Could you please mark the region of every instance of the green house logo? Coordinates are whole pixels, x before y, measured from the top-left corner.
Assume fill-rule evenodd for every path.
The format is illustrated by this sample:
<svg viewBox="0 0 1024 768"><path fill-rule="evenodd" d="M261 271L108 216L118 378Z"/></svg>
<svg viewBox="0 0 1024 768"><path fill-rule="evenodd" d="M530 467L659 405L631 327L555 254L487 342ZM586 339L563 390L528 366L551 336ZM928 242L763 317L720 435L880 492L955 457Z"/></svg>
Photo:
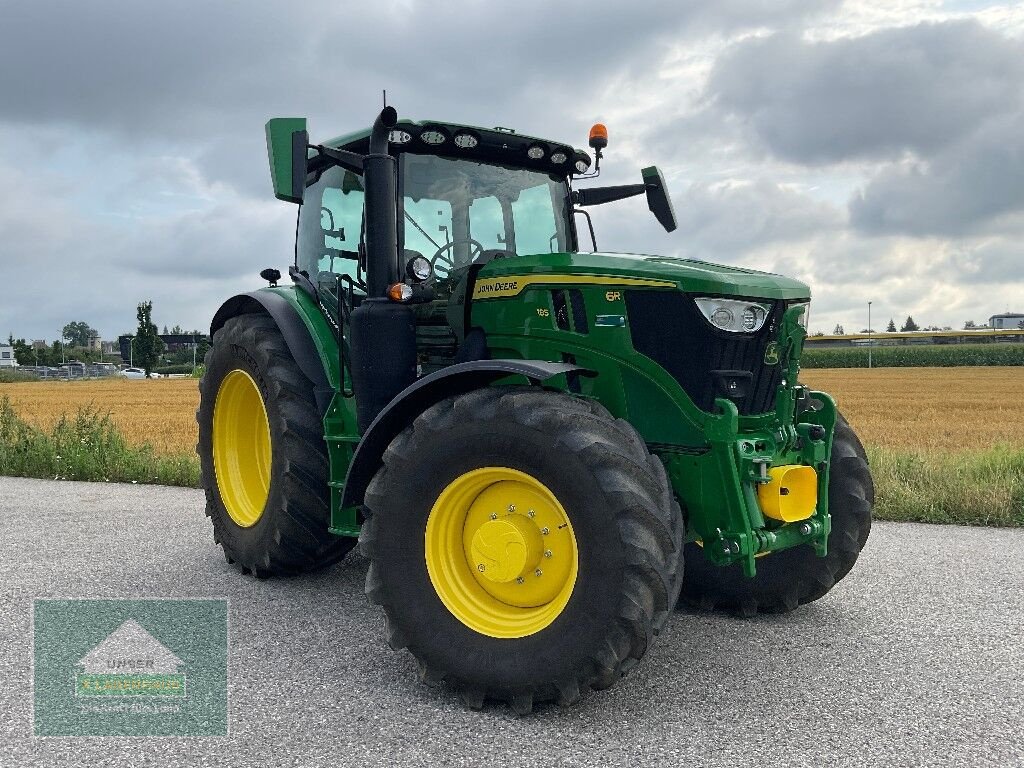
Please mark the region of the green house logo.
<svg viewBox="0 0 1024 768"><path fill-rule="evenodd" d="M779 362L779 350L777 342L772 341L767 345L764 356L764 364L770 366L777 365Z"/></svg>
<svg viewBox="0 0 1024 768"><path fill-rule="evenodd" d="M228 605L224 599L41 599L33 601L33 727L35 736L130 736L134 737L221 736L228 735L227 688Z"/></svg>
<svg viewBox="0 0 1024 768"><path fill-rule="evenodd" d="M124 698L141 697L168 697L183 698L187 696L186 680L181 659L163 645L134 619L128 619L77 663L83 670L76 675L75 696L87 697Z"/></svg>

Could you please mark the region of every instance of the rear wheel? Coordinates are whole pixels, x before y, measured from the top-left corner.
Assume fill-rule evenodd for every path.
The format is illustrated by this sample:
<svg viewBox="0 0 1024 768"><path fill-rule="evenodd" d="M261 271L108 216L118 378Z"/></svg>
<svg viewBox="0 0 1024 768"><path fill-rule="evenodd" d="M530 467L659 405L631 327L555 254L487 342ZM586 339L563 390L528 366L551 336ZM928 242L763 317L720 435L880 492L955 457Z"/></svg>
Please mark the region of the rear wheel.
<svg viewBox="0 0 1024 768"><path fill-rule="evenodd" d="M508 701L518 713L528 712L536 701L575 702L586 689L609 687L640 660L676 602L681 580L681 514L671 495L663 467L628 423L613 419L601 405L559 393L498 386L451 398L431 407L393 441L365 496L367 516L360 539L361 549L371 562L367 578L368 597L385 608L387 640L394 649L408 648L419 661L421 679L429 684L444 680L458 690L467 704L478 708L489 698Z"/></svg>
<svg viewBox="0 0 1024 768"><path fill-rule="evenodd" d="M229 319L217 333L205 361L206 370L200 385L199 446L207 514L213 521L215 541L222 545L227 560L258 576L289 575L334 563L355 545L355 539L336 537L328 531L330 513L328 465L320 417L316 407L313 386L298 367L273 320L266 315L248 314Z"/></svg>
<svg viewBox="0 0 1024 768"><path fill-rule="evenodd" d="M683 592L684 602L703 609L719 609L746 615L786 612L822 597L851 570L867 540L870 531L874 489L863 446L846 420L840 415L837 421L832 450L828 497L831 522L827 557L821 558L807 545L770 554L757 560L757 575L747 579L738 564L722 567L714 565L701 551L698 544L688 544Z"/></svg>

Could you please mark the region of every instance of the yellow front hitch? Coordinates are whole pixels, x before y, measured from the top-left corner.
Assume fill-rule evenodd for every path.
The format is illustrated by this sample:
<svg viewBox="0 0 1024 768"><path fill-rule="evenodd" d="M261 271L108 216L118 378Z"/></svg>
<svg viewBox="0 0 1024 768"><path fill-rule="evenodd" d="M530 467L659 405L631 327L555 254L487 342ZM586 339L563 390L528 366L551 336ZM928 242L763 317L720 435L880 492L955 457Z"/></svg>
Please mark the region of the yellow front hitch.
<svg viewBox="0 0 1024 768"><path fill-rule="evenodd" d="M817 504L817 490L818 484L817 473L812 467L801 465L782 465L769 469L769 482L758 485L757 492L762 512L765 516L788 523L807 519L814 514Z"/></svg>

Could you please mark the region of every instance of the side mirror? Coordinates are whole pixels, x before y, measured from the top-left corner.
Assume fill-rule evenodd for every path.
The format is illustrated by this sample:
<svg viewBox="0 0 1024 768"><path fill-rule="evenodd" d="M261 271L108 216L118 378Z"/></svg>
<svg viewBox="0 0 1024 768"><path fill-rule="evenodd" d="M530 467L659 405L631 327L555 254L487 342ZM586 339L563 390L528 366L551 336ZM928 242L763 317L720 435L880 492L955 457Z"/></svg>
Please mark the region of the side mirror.
<svg viewBox="0 0 1024 768"><path fill-rule="evenodd" d="M645 186L649 208L668 233L678 228L671 200L668 194L665 182L662 174L656 166L652 166L642 169L642 175Z"/></svg>
<svg viewBox="0 0 1024 768"><path fill-rule="evenodd" d="M305 118L273 118L266 123L266 136L271 174L275 197L286 202L302 203L307 173L308 137Z"/></svg>

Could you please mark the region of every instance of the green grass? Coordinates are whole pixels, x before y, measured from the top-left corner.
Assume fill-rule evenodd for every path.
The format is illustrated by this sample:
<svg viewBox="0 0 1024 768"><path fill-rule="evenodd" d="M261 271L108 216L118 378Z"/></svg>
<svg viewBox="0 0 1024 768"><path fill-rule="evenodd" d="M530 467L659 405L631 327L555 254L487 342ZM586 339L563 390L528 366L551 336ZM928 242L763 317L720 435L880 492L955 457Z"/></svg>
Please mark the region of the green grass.
<svg viewBox="0 0 1024 768"><path fill-rule="evenodd" d="M981 452L950 454L935 452L917 454L869 446L868 451L876 487L875 518L880 520L1018 527L1024 526L1024 449L1000 446ZM149 446L130 446L105 414L90 407L81 407L74 416L63 416L48 433L26 423L16 414L7 397L0 398L0 475L53 479L142 483L200 487L199 459L191 454L168 456L155 453Z"/></svg>
<svg viewBox="0 0 1024 768"><path fill-rule="evenodd" d="M0 383L13 383L33 381L39 381L39 376L35 374L8 368L0 369Z"/></svg>
<svg viewBox="0 0 1024 768"><path fill-rule="evenodd" d="M868 451L876 490L875 519L970 525L1024 527L1024 449L999 446L985 451L944 454L937 452L919 454L869 447Z"/></svg>
<svg viewBox="0 0 1024 768"><path fill-rule="evenodd" d="M195 487L199 485L199 462L194 455L167 456L156 454L149 445L137 446L129 445L112 423L109 416L90 407L80 407L74 416L63 416L49 432L28 424L17 415L6 396L0 399L0 475L55 479L161 484Z"/></svg>
<svg viewBox="0 0 1024 768"><path fill-rule="evenodd" d="M1024 366L1024 343L986 344L944 344L913 346L871 347L872 366L877 367L946 367L969 366ZM863 347L819 348L806 347L801 356L801 367L806 368L868 368L868 349Z"/></svg>

